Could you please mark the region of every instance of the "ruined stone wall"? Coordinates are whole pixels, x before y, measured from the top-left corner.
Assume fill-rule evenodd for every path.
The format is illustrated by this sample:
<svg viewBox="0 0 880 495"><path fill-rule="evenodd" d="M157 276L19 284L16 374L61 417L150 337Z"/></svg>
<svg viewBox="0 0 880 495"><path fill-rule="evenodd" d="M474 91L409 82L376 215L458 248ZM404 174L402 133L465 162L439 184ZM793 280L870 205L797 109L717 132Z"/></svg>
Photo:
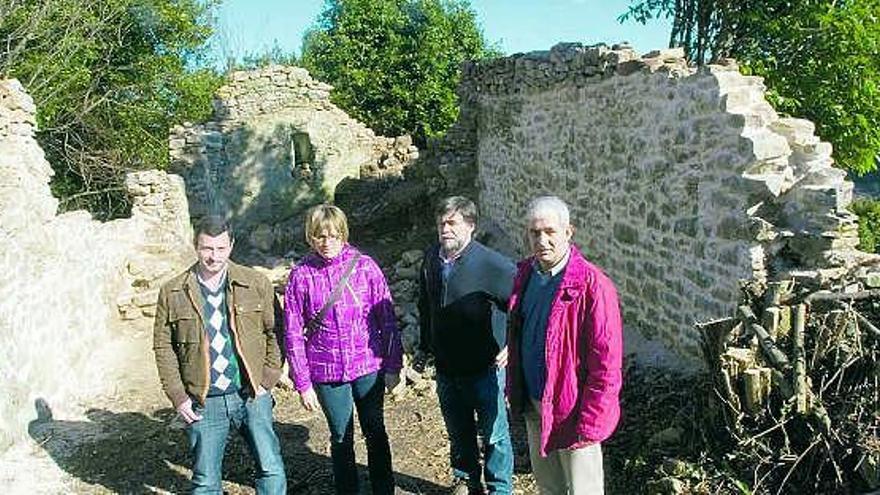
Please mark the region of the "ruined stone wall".
<svg viewBox="0 0 880 495"><path fill-rule="evenodd" d="M857 239L854 218L845 209L851 199L852 184L844 180L844 172L831 167L831 146L818 140L809 121L779 117L765 100L761 79L740 75L734 63L697 70L688 67L680 50L657 51L640 58L628 47L585 46L563 43L550 50L466 65L460 90L462 115L446 142L437 144L438 167L449 182L466 190L468 178L473 177L483 215L497 245L516 255L523 254L524 210L529 199L542 194L557 194L571 206L576 243L615 280L621 296L628 351L635 351L648 361L670 358L669 349L695 363L699 345L693 324L733 314L741 282L760 283L770 274L823 267L825 276L853 259Z"/></svg>
<svg viewBox="0 0 880 495"><path fill-rule="evenodd" d="M117 301L127 293L129 302L143 291L148 291L163 270L155 269L149 274L139 273L141 257L151 259L153 268L163 266L179 270L180 264L192 261L191 236L182 179L159 172L144 172L128 176L126 183L133 200L133 217L100 224L84 211L57 214L58 204L48 185L53 172L35 138L35 104L16 80L0 80L0 398L0 451L27 435L27 423L36 417L33 401L42 397L58 413L74 408L78 398L105 393L119 386L114 372L123 369L126 363L143 363L149 348L144 311L129 310L129 319L142 318L133 332L119 323Z"/></svg>
<svg viewBox="0 0 880 495"><path fill-rule="evenodd" d="M251 249L261 253L283 253L302 238L300 213L311 204L331 199L338 183L345 178L378 177L388 174L399 174L406 164L419 154L408 137L388 138L377 136L363 124L351 118L330 102L330 86L312 79L306 70L294 67L270 66L261 70L233 72L230 82L219 90L214 103L214 116L209 122L172 128L170 139L172 170L185 178L192 216L198 217L208 213L218 213L228 216L239 231L242 250Z"/></svg>

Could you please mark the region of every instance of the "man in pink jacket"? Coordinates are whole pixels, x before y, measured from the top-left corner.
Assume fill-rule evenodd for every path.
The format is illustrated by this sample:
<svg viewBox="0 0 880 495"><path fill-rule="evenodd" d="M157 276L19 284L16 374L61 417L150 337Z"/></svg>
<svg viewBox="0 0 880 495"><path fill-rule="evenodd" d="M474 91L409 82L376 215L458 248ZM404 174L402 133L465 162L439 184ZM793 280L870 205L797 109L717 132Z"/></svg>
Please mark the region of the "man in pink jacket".
<svg viewBox="0 0 880 495"><path fill-rule="evenodd" d="M527 214L527 237L531 256L519 263L509 307L509 358L507 380L507 392L513 414L521 413L525 416L532 469L542 495L585 494L603 494L604 490L601 444L614 430L620 417L619 396L622 379L622 330L617 293L611 280L597 267L587 261L571 240L573 232L568 207L558 197L546 196L531 201Z"/></svg>

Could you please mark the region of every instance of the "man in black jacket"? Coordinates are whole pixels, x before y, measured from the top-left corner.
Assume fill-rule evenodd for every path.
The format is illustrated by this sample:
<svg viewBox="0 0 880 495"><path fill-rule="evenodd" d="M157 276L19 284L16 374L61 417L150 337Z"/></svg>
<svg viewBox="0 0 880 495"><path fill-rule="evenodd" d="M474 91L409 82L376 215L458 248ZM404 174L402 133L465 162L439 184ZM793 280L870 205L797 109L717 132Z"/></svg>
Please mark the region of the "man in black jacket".
<svg viewBox="0 0 880 495"><path fill-rule="evenodd" d="M482 473L490 494L510 494L513 465L513 456L504 397L506 356L506 307L511 291L515 267L511 260L472 239L477 219L477 207L467 198L455 196L442 200L435 211L439 243L426 250L421 271L419 306L421 332L420 351L434 354L437 373L437 393L451 445L451 462L455 478L454 495L483 494ZM481 469L477 438L478 432L483 440L484 469Z"/></svg>

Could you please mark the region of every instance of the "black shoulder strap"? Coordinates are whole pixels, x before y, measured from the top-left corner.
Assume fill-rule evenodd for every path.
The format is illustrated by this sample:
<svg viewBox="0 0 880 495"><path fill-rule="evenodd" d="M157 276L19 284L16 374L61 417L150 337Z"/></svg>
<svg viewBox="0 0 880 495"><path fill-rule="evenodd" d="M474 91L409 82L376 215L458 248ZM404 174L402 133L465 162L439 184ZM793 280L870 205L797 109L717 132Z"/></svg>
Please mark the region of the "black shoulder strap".
<svg viewBox="0 0 880 495"><path fill-rule="evenodd" d="M327 312L332 305L338 300L344 287L347 283L361 255L360 253L356 252L348 264L342 276L326 301L318 313L306 323L303 330L303 334L306 339L310 338L322 325Z"/></svg>

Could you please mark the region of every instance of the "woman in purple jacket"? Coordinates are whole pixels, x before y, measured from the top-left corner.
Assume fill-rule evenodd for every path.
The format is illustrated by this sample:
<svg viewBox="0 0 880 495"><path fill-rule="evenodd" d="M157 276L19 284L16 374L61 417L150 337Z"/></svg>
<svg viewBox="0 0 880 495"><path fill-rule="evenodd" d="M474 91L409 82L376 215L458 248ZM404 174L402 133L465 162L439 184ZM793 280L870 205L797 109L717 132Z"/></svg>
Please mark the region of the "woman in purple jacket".
<svg viewBox="0 0 880 495"><path fill-rule="evenodd" d="M366 438L370 479L373 494L392 494L394 490L390 448L383 417L384 391L397 385L402 364L402 350L400 333L396 325L391 296L385 277L374 260L347 243L348 229L346 216L338 207L324 204L312 208L306 213L305 230L307 241L314 250L291 269L285 297L286 340L285 347L291 376L304 407L311 412L321 407L329 425L335 489L337 494L355 494L359 492L353 440L353 409L357 409L360 426Z"/></svg>

